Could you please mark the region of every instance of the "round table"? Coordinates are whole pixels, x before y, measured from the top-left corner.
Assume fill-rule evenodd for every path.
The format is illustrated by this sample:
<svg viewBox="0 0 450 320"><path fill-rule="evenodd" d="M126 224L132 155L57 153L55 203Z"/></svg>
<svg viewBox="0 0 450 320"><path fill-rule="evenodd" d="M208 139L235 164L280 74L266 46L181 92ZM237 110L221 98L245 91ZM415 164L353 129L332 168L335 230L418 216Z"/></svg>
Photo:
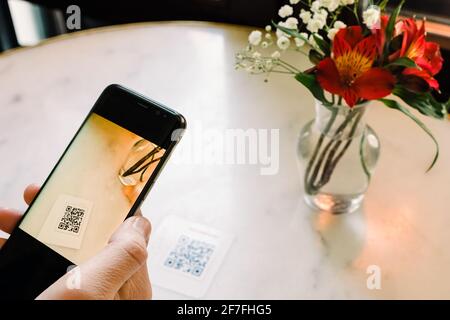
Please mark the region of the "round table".
<svg viewBox="0 0 450 320"><path fill-rule="evenodd" d="M336 216L312 211L302 202L302 188L296 156L296 140L302 125L314 116L312 96L291 77L272 75L266 84L261 77L234 70L234 54L245 46L249 28L223 24L188 22L157 22L105 28L55 38L36 47L13 50L0 55L0 151L1 157L0 202L4 206L24 208L21 191L30 182L42 183L103 88L112 83L122 84L178 110L186 116L190 128L143 206L143 212L152 222L155 231L165 217L172 214L234 234L235 240L204 298L270 299L325 298L450 298L450 253L446 246L450 243L449 167L450 159L450 127L448 122L422 118L434 133L441 145L440 159L432 171L425 173L433 154L433 143L414 123L400 114L373 102L366 119L378 134L382 145L381 156L362 209L351 214ZM188 152L193 143L208 145L196 131L238 129L279 129L279 171L273 175L262 175L258 164L229 165L175 156ZM154 297L160 299L186 297L155 286ZM373 265L381 273L381 289L370 285ZM309 65L305 56L297 55L297 66L303 70Z"/></svg>

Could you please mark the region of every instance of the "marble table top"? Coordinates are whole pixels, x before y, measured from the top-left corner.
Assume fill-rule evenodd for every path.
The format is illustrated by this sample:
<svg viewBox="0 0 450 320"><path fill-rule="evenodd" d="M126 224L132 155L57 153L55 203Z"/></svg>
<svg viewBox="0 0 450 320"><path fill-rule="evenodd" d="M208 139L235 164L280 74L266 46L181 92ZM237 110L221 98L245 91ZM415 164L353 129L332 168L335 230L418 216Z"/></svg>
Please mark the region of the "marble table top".
<svg viewBox="0 0 450 320"><path fill-rule="evenodd" d="M192 131L187 133L176 153L185 154L199 136L194 134L194 130L257 129L279 129L279 171L274 175L260 175L260 166L253 164L229 165L176 157L167 166L142 208L156 230L165 216L172 214L234 234L236 239L204 298L294 299L311 298L341 299L414 298L450 298L450 252L447 247L450 242L450 188L450 126L448 122L421 117L441 143L440 159L432 172L424 173L433 155L433 143L413 122L396 112L373 102L366 119L379 135L382 145L381 156L361 210L347 215L334 216L309 209L302 201L302 186L296 156L296 140L301 127L314 116L313 97L290 77L275 74L265 84L262 78L234 70L234 53L245 45L250 28L223 24L186 22L140 24L100 29L56 38L36 47L14 50L0 55L0 152L1 156L0 205L23 208L22 192L27 183L43 181L103 88L112 83L120 83L178 110L186 116ZM367 287L368 272L374 264L381 272L381 289ZM187 297L155 286L154 297L160 299ZM298 68L308 67L307 58L298 58Z"/></svg>

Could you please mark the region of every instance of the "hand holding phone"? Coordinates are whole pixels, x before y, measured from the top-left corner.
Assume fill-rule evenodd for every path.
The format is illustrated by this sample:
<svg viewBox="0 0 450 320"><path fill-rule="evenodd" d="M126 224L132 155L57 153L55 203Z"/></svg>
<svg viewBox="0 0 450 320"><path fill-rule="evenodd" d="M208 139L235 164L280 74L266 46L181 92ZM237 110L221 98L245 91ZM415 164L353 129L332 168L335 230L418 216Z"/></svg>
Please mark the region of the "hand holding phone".
<svg viewBox="0 0 450 320"><path fill-rule="evenodd" d="M145 222L140 218L126 221L112 238L110 237L124 220L134 214L150 189L179 139L181 131L185 126L184 118L174 111L117 85L110 85L102 94L22 218L6 243L0 251L0 298L34 298L63 275L59 282L72 279L76 290L78 280L93 281L91 273L109 257L115 262L108 267L104 265L101 269L124 273L115 280L130 277L139 269L147 269L137 264L129 266L115 255L120 253L139 261L145 261ZM141 244L141 250L125 246L131 238L133 244ZM66 274L68 267L78 265L74 272ZM59 292L69 284L62 286L54 285ZM105 274L98 268L100 282ZM120 283L114 283L115 289L121 289ZM133 238L141 230L141 237Z"/></svg>
<svg viewBox="0 0 450 320"><path fill-rule="evenodd" d="M49 299L53 300L68 299L120 299L124 300L137 299L150 299L152 295L151 285L148 276L146 262L146 251L143 243L148 241L151 229L148 220L138 214L136 218L142 219L139 223L131 218L126 220L113 235L111 245L105 250L86 263L73 270L58 280L37 297L40 299ZM20 219L21 215L18 211L12 209L0 208L0 229L10 234ZM29 185L24 192L25 203L30 204L38 192L40 187L34 185ZM111 261L121 261L112 265ZM132 256L127 252L135 252ZM117 268L119 264L125 268ZM134 290L129 290L130 286Z"/></svg>

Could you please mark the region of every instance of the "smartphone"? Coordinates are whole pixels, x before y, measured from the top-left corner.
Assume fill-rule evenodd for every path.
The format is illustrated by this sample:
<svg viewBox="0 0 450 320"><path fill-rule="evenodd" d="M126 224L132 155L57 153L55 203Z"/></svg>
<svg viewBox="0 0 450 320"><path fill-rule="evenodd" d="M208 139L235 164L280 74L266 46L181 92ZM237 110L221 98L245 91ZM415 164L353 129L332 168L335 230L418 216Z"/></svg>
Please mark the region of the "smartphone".
<svg viewBox="0 0 450 320"><path fill-rule="evenodd" d="M107 87L100 96L13 232L0 251L0 298L15 299L33 299L68 271L71 266L83 263L104 248L112 234L124 220L134 214L145 198L181 137L186 125L184 117L175 111L119 85L114 84Z"/></svg>

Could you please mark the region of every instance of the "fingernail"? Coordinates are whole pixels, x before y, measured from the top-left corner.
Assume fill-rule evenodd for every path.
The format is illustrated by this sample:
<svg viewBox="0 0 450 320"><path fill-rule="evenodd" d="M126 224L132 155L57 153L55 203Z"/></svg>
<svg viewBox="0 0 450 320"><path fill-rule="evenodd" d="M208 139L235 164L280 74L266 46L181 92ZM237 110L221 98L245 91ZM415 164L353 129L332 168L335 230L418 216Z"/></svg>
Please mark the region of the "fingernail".
<svg viewBox="0 0 450 320"><path fill-rule="evenodd" d="M148 244L151 228L151 226L149 222L146 218L142 217L135 217L135 221L133 222L133 226L145 239Z"/></svg>

